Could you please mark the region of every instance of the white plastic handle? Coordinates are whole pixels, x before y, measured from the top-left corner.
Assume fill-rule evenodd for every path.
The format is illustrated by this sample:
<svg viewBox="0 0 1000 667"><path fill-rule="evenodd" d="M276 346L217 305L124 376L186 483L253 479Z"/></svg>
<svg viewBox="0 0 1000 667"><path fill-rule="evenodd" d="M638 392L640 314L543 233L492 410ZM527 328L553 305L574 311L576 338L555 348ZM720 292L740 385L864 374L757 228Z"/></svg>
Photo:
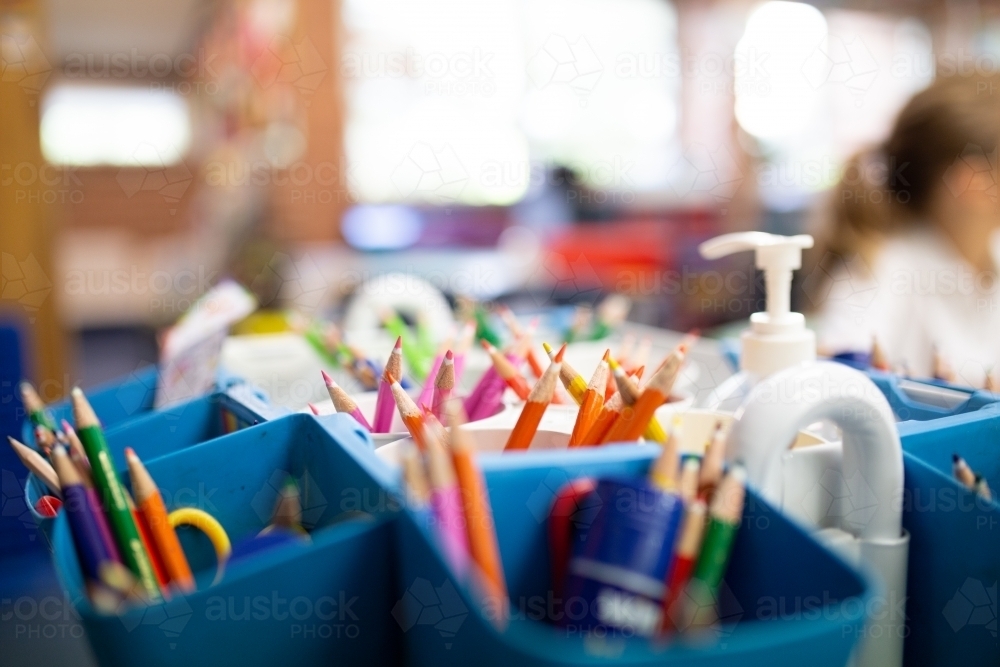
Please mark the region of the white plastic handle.
<svg viewBox="0 0 1000 667"><path fill-rule="evenodd" d="M888 402L870 379L860 372L836 362L812 362L781 371L759 382L738 410L728 439L727 458L744 462L750 483L768 500L780 506L782 500L781 458L800 429L826 418L841 428L843 435L842 475L846 482L849 505L841 515L844 530L867 542L898 541L902 533L900 500L903 488L903 465L900 439Z"/></svg>

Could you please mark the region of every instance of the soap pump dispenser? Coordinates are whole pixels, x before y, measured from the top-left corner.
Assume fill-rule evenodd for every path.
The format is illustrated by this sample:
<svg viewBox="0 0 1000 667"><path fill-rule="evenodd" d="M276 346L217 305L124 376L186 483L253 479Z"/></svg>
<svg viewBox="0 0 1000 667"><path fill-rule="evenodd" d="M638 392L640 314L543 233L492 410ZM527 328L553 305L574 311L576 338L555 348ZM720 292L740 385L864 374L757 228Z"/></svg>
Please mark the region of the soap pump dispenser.
<svg viewBox="0 0 1000 667"><path fill-rule="evenodd" d="M813 238L809 235L783 236L756 231L727 234L710 239L699 246L700 254L707 259L717 259L737 252L754 250L756 267L764 271L766 292L766 311L754 313L750 319L750 327L741 334L740 371L722 383L708 397L702 407L729 412L734 411L760 380L779 371L816 358L816 340L814 332L806 328L804 315L790 310L792 271L801 268L802 249L813 247Z"/></svg>

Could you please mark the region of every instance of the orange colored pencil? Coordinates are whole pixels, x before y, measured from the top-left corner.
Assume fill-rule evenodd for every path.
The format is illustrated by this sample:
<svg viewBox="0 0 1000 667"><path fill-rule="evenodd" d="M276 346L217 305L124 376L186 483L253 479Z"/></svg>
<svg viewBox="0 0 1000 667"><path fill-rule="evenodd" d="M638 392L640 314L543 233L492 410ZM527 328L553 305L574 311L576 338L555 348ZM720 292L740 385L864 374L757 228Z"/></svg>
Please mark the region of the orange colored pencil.
<svg viewBox="0 0 1000 667"><path fill-rule="evenodd" d="M504 612L508 604L507 591L491 507L481 472L475 460L475 448L464 426L466 420L460 402L450 401L445 407L451 431L448 439L455 471L460 489L471 556L477 567L474 571L487 603L493 605L499 613L493 614L501 627L505 626L507 616Z"/></svg>
<svg viewBox="0 0 1000 667"><path fill-rule="evenodd" d="M669 361L651 377L645 389L639 397L633 401L632 409L623 412L607 435L607 441L633 441L645 433L649 438L663 443L667 437L658 423L654 427L655 411L666 402L684 361L684 353L676 349L670 356ZM616 370L616 380L621 388L623 383ZM652 426L656 435L649 432Z"/></svg>
<svg viewBox="0 0 1000 667"><path fill-rule="evenodd" d="M635 381L625 373L624 368L615 360L609 357L609 364L612 376L618 389L617 393L621 400L621 408L620 413L605 432L599 441L599 444L622 441L614 432L616 426L626 414L631 414L632 407L640 395L640 391Z"/></svg>
<svg viewBox="0 0 1000 667"><path fill-rule="evenodd" d="M543 415L553 396L562 363L562 359L565 349L565 344L532 389L505 446L504 451L523 450L528 449Z"/></svg>
<svg viewBox="0 0 1000 667"><path fill-rule="evenodd" d="M165 568L170 581L186 594L195 590L195 583L186 557L170 521L161 495L148 471L131 448L126 448L125 454L137 506L142 518L149 530L152 543L150 547L158 553Z"/></svg>
<svg viewBox="0 0 1000 667"><path fill-rule="evenodd" d="M526 381L510 361L491 344L484 339L481 344L489 355L498 374L522 401L526 401L531 390Z"/></svg>
<svg viewBox="0 0 1000 667"><path fill-rule="evenodd" d="M609 431L613 424L618 418L624 406L624 402L620 393L616 391L604 404L593 424L586 434L577 446L594 446L601 443L605 434Z"/></svg>
<svg viewBox="0 0 1000 667"><path fill-rule="evenodd" d="M604 403L603 391L609 371L608 361L610 349L605 354L595 371L585 393L569 440L568 447L575 447L579 446L599 415Z"/></svg>
<svg viewBox="0 0 1000 667"><path fill-rule="evenodd" d="M424 431L424 419L420 410L398 381L393 381L391 385L392 394L404 424L414 441L423 452L425 448Z"/></svg>

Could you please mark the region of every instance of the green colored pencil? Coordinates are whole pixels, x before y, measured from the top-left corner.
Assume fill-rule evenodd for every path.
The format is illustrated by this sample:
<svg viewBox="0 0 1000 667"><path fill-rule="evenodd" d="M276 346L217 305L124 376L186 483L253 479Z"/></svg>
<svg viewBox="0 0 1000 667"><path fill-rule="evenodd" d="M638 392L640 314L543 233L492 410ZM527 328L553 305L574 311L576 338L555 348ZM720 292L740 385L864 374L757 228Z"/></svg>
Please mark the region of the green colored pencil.
<svg viewBox="0 0 1000 667"><path fill-rule="evenodd" d="M125 491L116 472L100 423L81 389L77 387L72 390L71 399L76 425L77 434L91 463L94 485L106 511L112 532L118 544L124 563L136 576L145 589L151 601L158 601L162 598L150 558L143 545L133 515L126 499Z"/></svg>

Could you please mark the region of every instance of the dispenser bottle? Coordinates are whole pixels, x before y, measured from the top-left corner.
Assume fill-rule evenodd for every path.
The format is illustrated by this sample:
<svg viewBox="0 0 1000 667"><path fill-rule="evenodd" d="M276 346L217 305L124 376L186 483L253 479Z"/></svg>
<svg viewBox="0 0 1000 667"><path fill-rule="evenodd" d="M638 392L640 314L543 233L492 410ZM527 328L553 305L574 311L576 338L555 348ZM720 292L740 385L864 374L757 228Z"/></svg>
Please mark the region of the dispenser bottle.
<svg viewBox="0 0 1000 667"><path fill-rule="evenodd" d="M766 311L754 313L750 319L750 327L741 334L740 371L719 385L707 398L702 407L729 412L736 410L755 384L764 378L779 371L816 358L816 340L814 332L806 328L804 315L790 310L792 271L801 268L801 250L813 247L813 238L809 235L784 236L753 231L727 234L708 240L700 245L699 250L704 259L715 259L746 250L754 250L756 267L764 271L766 291Z"/></svg>

